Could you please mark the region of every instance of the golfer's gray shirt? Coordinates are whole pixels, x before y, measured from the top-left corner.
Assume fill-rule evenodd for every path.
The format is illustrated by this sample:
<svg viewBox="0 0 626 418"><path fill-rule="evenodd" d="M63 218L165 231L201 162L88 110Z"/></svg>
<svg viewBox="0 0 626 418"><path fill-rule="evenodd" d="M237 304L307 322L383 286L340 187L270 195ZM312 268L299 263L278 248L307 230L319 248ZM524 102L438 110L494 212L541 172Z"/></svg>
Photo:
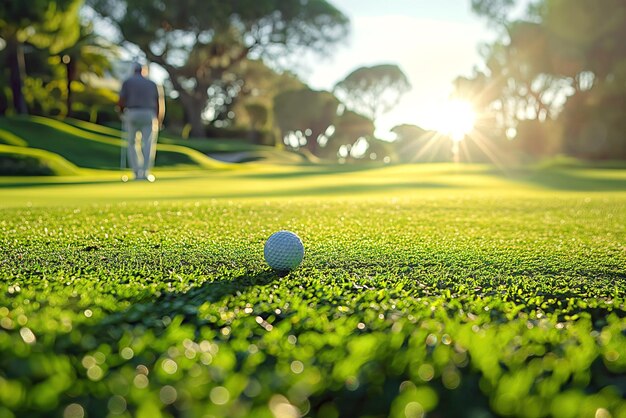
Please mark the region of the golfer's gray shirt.
<svg viewBox="0 0 626 418"><path fill-rule="evenodd" d="M157 85L152 81L138 74L135 74L124 81L120 92L120 96L126 108L131 109L147 109L155 111L156 113L159 96Z"/></svg>

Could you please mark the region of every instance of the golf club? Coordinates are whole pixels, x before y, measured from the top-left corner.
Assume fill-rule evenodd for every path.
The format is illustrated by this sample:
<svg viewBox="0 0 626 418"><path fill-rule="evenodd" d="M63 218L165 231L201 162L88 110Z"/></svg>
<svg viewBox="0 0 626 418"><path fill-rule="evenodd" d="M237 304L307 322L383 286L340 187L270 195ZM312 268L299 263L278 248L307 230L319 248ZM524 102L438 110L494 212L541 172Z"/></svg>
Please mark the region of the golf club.
<svg viewBox="0 0 626 418"><path fill-rule="evenodd" d="M123 126L125 122L123 113L120 117L122 122L121 137L120 161L120 170L122 173L121 180L124 182L128 182L129 178L124 172L126 168L128 147L127 144L125 131Z"/></svg>

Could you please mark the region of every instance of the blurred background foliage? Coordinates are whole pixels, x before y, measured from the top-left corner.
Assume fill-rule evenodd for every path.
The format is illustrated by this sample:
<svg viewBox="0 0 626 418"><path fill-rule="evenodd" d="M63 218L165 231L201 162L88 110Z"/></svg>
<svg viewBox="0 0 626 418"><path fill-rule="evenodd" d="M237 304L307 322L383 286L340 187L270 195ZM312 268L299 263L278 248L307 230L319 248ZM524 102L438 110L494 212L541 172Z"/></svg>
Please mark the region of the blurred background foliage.
<svg viewBox="0 0 626 418"><path fill-rule="evenodd" d="M102 124L118 124L115 105L120 82L127 74L128 64L133 59L151 63L162 71L167 95L166 131L182 138L232 138L299 151L316 160L408 162L435 161L494 161L497 154L499 162L539 159L563 154L587 160L626 159L626 44L626 2L622 0L537 0L528 2L525 12L519 13L521 2L513 0L471 0L473 10L498 32L497 40L481 47L483 61L470 76L458 77L454 83L454 96L471 102L478 116L474 135L468 136L457 153L450 139L413 125L398 125L384 141L373 133L377 117L391 110L411 87L406 75L393 62L357 68L336 84L332 92L314 91L292 72L299 55L305 52L328 54L349 35L349 18L326 0L298 1L242 0L234 2L182 0L41 0L26 2L3 2L0 6L0 59L5 64L0 72L0 115L29 114L60 118L75 118Z"/></svg>
<svg viewBox="0 0 626 418"><path fill-rule="evenodd" d="M622 0L603 0L592 2L581 0L536 0L530 2L525 12L520 17L510 18L519 2L508 0L472 0L473 9L499 30L500 36L494 43L482 46L484 65L471 77L460 77L455 81L457 95L470 98L484 113L496 116L488 123L489 131L500 137L505 135L517 141L517 147L532 156L549 156L561 153L585 159L626 159L625 113L626 109L626 37L626 2Z"/></svg>

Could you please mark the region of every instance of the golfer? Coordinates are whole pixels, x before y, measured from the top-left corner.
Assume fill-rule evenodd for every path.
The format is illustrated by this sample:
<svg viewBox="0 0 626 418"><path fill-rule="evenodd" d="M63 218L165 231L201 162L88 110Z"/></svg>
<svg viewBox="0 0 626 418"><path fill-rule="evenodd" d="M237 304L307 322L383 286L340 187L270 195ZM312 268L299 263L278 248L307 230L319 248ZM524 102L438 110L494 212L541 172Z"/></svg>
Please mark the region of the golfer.
<svg viewBox="0 0 626 418"><path fill-rule="evenodd" d="M127 149L128 159L136 180L145 180L154 181L154 177L150 172L154 164L158 132L164 117L165 109L162 88L147 78L147 68L136 62L133 66L133 75L123 82L118 103L120 111L124 113L122 118L127 141Z"/></svg>

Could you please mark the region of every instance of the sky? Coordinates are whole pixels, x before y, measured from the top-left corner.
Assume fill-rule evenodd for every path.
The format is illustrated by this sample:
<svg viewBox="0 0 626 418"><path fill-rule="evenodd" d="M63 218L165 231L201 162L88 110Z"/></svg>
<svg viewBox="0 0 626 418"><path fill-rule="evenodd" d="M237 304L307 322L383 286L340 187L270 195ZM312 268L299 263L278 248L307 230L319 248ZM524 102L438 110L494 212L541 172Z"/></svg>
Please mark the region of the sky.
<svg viewBox="0 0 626 418"><path fill-rule="evenodd" d="M494 38L493 32L487 27L486 22L471 12L469 0L331 0L332 4L349 17L351 22L351 34L347 42L337 47L330 57L321 59L317 57L297 72L312 88L328 90L358 67L389 63L398 65L407 76L412 87L394 110L380 117L376 124L378 137L389 137L389 130L395 126L404 123L415 124L426 129L436 129L435 122L451 93L453 80L460 75L471 75L474 67L482 64L478 51L479 45Z"/></svg>

